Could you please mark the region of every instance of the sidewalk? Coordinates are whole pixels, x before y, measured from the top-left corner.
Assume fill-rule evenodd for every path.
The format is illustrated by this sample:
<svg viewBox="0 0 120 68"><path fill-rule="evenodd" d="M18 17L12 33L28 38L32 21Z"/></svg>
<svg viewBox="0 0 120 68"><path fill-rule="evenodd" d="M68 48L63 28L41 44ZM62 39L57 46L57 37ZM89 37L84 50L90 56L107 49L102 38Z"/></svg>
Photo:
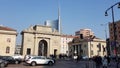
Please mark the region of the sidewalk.
<svg viewBox="0 0 120 68"><path fill-rule="evenodd" d="M69 68L96 68L96 63L95 62L91 60L92 61L88 60L79 60L77 63L75 60L71 59L57 59L57 61L63 61L64 66L65 65L70 65L71 67ZM117 66L115 61L111 61L109 66L106 68L116 68L116 66ZM120 64L119 62L118 68L120 68ZM103 68L101 64L100 68ZM65 61L65 64L64 63Z"/></svg>
<svg viewBox="0 0 120 68"><path fill-rule="evenodd" d="M110 65L107 67L110 68L116 68L117 67L117 63L114 61L110 62ZM118 68L120 68L120 62L118 65Z"/></svg>
<svg viewBox="0 0 120 68"><path fill-rule="evenodd" d="M85 67L88 68L96 68L96 66L95 62L91 61L79 61L79 63L84 63ZM117 65L116 62L112 61L111 63L110 61L110 65L106 68L116 68ZM120 62L118 65L118 68L120 68ZM100 68L103 68L101 64Z"/></svg>

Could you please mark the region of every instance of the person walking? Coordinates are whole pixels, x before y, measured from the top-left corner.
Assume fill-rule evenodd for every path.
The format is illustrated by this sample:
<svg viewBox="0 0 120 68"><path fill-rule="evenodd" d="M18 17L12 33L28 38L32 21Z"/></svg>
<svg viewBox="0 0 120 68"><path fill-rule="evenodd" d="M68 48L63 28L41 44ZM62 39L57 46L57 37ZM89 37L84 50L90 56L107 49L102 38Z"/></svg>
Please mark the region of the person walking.
<svg viewBox="0 0 120 68"><path fill-rule="evenodd" d="M111 62L110 56L107 56L108 67L109 65L110 67L110 60Z"/></svg>
<svg viewBox="0 0 120 68"><path fill-rule="evenodd" d="M107 58L105 55L102 61L103 67L103 68L107 68L108 63Z"/></svg>
<svg viewBox="0 0 120 68"><path fill-rule="evenodd" d="M76 62L78 62L78 56L77 55L73 55L75 56L73 57Z"/></svg>
<svg viewBox="0 0 120 68"><path fill-rule="evenodd" d="M100 68L102 64L102 60L101 56L95 56L93 59L96 64L96 68Z"/></svg>

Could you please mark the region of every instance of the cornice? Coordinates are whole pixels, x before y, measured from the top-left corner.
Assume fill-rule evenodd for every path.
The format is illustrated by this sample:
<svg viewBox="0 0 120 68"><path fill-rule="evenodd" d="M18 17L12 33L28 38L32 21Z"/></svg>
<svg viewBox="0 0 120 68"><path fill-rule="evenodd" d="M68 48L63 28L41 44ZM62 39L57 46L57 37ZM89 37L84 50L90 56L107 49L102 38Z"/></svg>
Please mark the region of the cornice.
<svg viewBox="0 0 120 68"><path fill-rule="evenodd" d="M39 32L27 31L22 31L21 34L25 33L36 34L42 34L55 36L61 36L61 34L55 33L51 33L43 32Z"/></svg>
<svg viewBox="0 0 120 68"><path fill-rule="evenodd" d="M0 32L0 34L4 34L13 35L17 35L19 33L15 32L17 33L9 32Z"/></svg>

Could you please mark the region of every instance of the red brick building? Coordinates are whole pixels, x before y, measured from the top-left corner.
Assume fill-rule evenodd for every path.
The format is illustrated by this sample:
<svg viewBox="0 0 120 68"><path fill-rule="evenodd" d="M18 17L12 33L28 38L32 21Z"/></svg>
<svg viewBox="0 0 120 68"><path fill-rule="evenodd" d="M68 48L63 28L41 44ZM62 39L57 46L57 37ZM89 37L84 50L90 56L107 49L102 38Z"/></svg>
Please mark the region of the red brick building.
<svg viewBox="0 0 120 68"><path fill-rule="evenodd" d="M115 46L115 41L114 43L115 40L113 39L117 39L116 40L117 51L119 55L120 53L120 20L115 22L115 26L114 28L113 23L109 23L109 31L110 39L111 51L114 55L116 51ZM115 34L114 36L114 32L115 30ZM116 38L115 37L116 35Z"/></svg>

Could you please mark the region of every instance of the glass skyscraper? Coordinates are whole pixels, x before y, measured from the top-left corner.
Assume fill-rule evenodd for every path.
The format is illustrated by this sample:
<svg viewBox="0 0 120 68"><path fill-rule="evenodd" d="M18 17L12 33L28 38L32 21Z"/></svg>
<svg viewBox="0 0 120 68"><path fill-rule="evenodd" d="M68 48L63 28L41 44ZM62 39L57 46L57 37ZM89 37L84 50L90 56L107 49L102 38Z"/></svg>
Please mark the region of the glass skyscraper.
<svg viewBox="0 0 120 68"><path fill-rule="evenodd" d="M60 34L61 32L61 26L60 17L59 8L58 11L58 19L56 20L46 20L45 23L46 26L51 26L53 31L55 30L59 32Z"/></svg>
<svg viewBox="0 0 120 68"><path fill-rule="evenodd" d="M59 32L59 20L48 20L46 21L45 22L46 27L47 26L51 26L53 31L56 30Z"/></svg>

